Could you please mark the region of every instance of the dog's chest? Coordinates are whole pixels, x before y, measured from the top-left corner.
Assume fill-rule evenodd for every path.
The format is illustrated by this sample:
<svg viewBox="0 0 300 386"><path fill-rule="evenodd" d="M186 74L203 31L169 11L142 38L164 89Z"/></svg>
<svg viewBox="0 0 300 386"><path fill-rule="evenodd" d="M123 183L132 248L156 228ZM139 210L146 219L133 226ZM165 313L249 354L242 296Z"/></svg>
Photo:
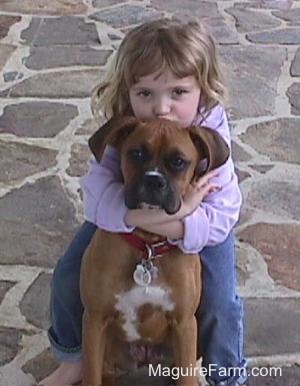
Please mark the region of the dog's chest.
<svg viewBox="0 0 300 386"><path fill-rule="evenodd" d="M116 310L120 312L123 317L124 323L123 321L122 328L126 335L127 341L132 342L142 338L138 330L139 321L138 316L139 309L145 304L149 304L156 308L158 308L163 312L169 312L174 310L175 305L170 296L171 291L168 289L160 286L150 285L146 287L135 285L128 291L116 295L117 301L115 306Z"/></svg>

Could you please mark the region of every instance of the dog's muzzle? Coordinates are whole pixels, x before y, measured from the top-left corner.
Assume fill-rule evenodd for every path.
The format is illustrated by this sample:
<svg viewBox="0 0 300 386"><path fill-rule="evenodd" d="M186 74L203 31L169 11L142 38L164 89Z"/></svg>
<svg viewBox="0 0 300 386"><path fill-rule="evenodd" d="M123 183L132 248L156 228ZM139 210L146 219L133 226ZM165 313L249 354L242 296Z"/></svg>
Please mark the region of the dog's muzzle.
<svg viewBox="0 0 300 386"><path fill-rule="evenodd" d="M137 209L142 205L146 204L150 207L157 207L165 210L169 214L175 214L180 208L181 204L181 200L178 194L166 176L157 171L148 171L143 175L137 179L133 185L128 190L125 199L126 206L130 209Z"/></svg>

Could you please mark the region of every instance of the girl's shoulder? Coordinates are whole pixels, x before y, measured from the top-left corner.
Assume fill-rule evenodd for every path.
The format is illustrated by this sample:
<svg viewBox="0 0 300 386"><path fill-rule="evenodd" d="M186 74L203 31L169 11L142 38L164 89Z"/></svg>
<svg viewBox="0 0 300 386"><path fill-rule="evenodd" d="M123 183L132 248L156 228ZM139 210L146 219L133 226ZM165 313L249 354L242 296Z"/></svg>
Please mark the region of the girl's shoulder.
<svg viewBox="0 0 300 386"><path fill-rule="evenodd" d="M213 129L219 127L223 122L226 117L226 113L224 108L225 107L220 104L215 105L210 111L206 112L204 109L200 109L195 121L197 125L200 125L209 127Z"/></svg>

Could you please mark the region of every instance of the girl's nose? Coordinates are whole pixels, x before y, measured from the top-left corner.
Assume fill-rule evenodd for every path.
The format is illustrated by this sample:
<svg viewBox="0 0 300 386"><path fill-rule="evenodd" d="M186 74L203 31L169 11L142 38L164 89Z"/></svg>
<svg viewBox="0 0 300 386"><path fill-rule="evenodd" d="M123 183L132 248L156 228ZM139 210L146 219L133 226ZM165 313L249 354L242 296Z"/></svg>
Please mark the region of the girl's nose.
<svg viewBox="0 0 300 386"><path fill-rule="evenodd" d="M168 114L169 114L171 108L170 101L165 98L160 98L156 100L153 107L154 113L154 115L158 117L167 115Z"/></svg>

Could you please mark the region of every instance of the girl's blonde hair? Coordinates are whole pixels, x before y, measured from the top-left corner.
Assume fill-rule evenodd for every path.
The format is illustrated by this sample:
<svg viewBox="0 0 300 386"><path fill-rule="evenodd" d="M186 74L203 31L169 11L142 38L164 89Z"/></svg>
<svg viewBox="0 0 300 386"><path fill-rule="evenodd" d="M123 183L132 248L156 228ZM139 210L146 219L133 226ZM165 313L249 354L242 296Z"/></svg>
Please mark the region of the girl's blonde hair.
<svg viewBox="0 0 300 386"><path fill-rule="evenodd" d="M192 75L198 80L201 93L200 107L202 112L207 113L218 103L224 104L226 92L213 38L206 30L202 24L196 21L181 21L173 19L161 19L147 22L133 29L127 33L115 55L104 80L93 92L92 101L92 112L97 116L101 110L107 118L119 115L132 114L129 97L129 87L138 82L140 77L157 72L159 74L166 69L170 69L174 75L180 78Z"/></svg>

